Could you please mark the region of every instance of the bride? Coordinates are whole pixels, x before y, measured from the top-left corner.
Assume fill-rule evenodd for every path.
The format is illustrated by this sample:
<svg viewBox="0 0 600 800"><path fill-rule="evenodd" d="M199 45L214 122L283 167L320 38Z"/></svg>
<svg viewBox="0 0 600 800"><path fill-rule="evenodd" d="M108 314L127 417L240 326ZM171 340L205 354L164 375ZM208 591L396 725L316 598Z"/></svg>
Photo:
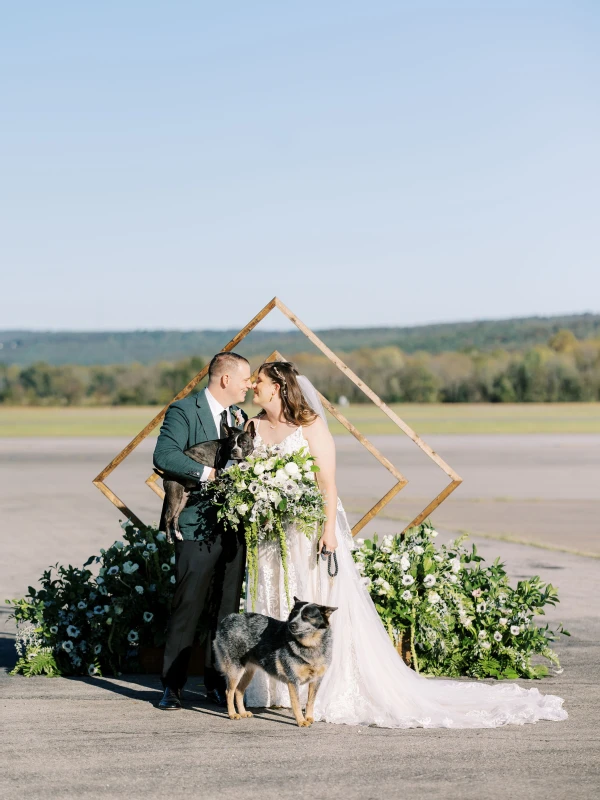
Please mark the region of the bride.
<svg viewBox="0 0 600 800"><path fill-rule="evenodd" d="M314 718L326 722L399 728L422 727L480 728L568 718L560 697L542 694L536 689L524 689L514 683L487 684L470 681L444 680L422 677L404 664L390 640L352 558L353 540L343 507L337 496L335 477L335 444L328 429L323 407L312 384L288 362L267 362L261 366L254 388L253 403L263 410L254 418L256 444L275 445L285 454L307 447L319 465L318 482L328 510L321 539L316 532L310 539L293 525L287 529L290 596L339 608L331 619L333 634L333 657L316 699ZM267 541L259 545L259 586L254 611L280 619L289 615L278 541ZM290 706L287 687L258 670L246 692L246 705L253 707ZM326 565L317 553L323 548L336 551L340 571L335 579L328 578ZM252 609L248 588L245 608Z"/></svg>

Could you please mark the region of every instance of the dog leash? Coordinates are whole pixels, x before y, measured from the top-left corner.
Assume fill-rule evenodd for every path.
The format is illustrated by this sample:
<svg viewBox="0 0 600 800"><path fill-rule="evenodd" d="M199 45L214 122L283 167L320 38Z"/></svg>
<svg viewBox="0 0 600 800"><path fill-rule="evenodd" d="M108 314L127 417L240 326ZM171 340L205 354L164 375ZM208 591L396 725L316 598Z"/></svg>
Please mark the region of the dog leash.
<svg viewBox="0 0 600 800"><path fill-rule="evenodd" d="M334 578L338 575L339 570L338 565L337 556L335 551L328 551L324 546L321 552L321 556L323 559L327 559L327 569L329 577ZM332 569L332 563L333 565L333 572Z"/></svg>

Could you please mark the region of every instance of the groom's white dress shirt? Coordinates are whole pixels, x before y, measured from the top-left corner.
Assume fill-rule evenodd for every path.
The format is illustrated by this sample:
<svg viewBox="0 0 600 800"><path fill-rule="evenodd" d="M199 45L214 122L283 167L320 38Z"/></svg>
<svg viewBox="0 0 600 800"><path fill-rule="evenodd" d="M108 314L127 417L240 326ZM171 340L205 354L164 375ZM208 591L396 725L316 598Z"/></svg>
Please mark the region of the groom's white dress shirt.
<svg viewBox="0 0 600 800"><path fill-rule="evenodd" d="M227 424L231 427L233 427L230 409L222 406L213 396L207 388L205 391L206 396L215 424L218 436L220 432L221 415L224 410L227 410ZM200 477L200 481L204 481L208 480L212 468L204 465L202 476Z"/></svg>

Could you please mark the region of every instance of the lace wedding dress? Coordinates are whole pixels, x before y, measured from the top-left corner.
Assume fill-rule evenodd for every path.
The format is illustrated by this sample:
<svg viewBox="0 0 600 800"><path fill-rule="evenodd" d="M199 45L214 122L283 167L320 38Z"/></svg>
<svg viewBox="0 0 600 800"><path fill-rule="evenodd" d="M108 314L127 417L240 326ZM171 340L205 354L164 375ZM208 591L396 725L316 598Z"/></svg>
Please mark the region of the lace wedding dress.
<svg viewBox="0 0 600 800"><path fill-rule="evenodd" d="M353 539L343 508L338 498L337 526L339 574L335 579L329 578L325 562L317 558L317 535L310 538L292 525L287 531L289 554L288 564L290 596L339 608L331 617L333 636L333 658L317 695L314 715L316 720L353 725L374 725L393 728L432 727L460 728L490 728L510 723L517 724L532 723L542 719L559 721L568 718L561 697L541 694L536 688L524 689L514 683L499 682L492 685L473 681L427 678L417 674L402 662L381 622L367 589L362 583L352 557ZM254 610L247 592L246 609L280 619L287 618L289 612L284 587L283 570L277 541L259 545L259 588ZM246 692L246 705L251 707L290 706L288 687L258 670ZM278 445L283 453L290 453L309 445L299 427ZM262 441L258 430L255 445Z"/></svg>

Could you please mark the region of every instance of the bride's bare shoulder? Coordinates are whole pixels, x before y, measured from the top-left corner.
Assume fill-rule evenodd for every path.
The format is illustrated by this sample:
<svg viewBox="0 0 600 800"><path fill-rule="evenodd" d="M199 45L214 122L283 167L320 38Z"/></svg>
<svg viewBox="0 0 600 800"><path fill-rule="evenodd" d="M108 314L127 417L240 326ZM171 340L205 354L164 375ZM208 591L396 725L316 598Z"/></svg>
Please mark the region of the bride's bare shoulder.
<svg viewBox="0 0 600 800"><path fill-rule="evenodd" d="M314 438L321 438L331 435L328 427L325 421L318 415L312 422L303 426L304 433L307 439Z"/></svg>
<svg viewBox="0 0 600 800"><path fill-rule="evenodd" d="M262 417L263 416L259 414L247 420L244 426L244 430L247 431L252 424L252 426L255 431L258 425L258 424Z"/></svg>

